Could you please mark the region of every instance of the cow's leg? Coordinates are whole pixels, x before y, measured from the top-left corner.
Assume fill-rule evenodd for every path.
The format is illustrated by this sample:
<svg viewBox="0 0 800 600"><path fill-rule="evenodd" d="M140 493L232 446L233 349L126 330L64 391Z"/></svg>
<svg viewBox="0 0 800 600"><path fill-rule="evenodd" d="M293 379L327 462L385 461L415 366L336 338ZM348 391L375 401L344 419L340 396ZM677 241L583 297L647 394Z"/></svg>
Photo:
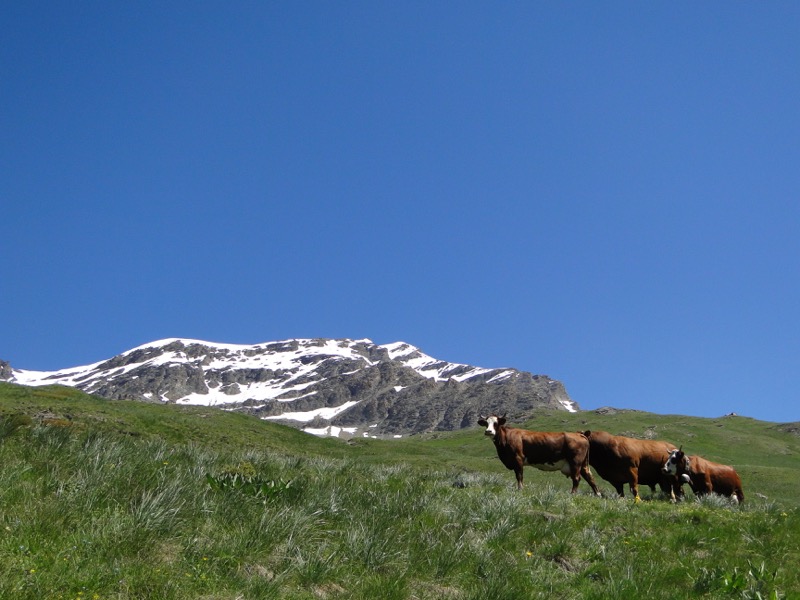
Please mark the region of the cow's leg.
<svg viewBox="0 0 800 600"><path fill-rule="evenodd" d="M590 486L596 496L600 497L601 493L597 486L593 476L589 467L585 465L581 467L581 473L584 478Z"/></svg>
<svg viewBox="0 0 800 600"><path fill-rule="evenodd" d="M617 492L620 498L624 498L624 483L613 482L612 484Z"/></svg>
<svg viewBox="0 0 800 600"><path fill-rule="evenodd" d="M523 466L520 464L514 466L514 470L516 478L517 488L519 490L523 489Z"/></svg>
<svg viewBox="0 0 800 600"><path fill-rule="evenodd" d="M577 466L571 464L570 468L570 472L568 476L572 481L572 485L571 492L572 494L576 493L578 488L581 476L580 472Z"/></svg>
<svg viewBox="0 0 800 600"><path fill-rule="evenodd" d="M634 500L640 499L638 489L638 483L630 482L630 490L634 498Z"/></svg>
<svg viewBox="0 0 800 600"><path fill-rule="evenodd" d="M659 485L663 494L669 496L672 503L677 502L677 497L675 491L675 486L672 482L668 481L660 481ZM655 494L655 487L653 486L653 491Z"/></svg>
<svg viewBox="0 0 800 600"><path fill-rule="evenodd" d="M674 497L676 502L684 500L685 494L682 485L681 480L676 476L670 481L671 496Z"/></svg>
<svg viewBox="0 0 800 600"><path fill-rule="evenodd" d="M638 488L638 469L632 468L630 471L630 489L635 501L640 500Z"/></svg>

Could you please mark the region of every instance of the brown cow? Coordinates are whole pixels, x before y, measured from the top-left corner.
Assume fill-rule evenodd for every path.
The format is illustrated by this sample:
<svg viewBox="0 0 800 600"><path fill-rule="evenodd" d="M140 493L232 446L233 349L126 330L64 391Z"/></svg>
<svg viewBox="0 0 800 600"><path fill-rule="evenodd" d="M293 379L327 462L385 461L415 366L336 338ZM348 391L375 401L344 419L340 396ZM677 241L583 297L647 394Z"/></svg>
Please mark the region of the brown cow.
<svg viewBox="0 0 800 600"><path fill-rule="evenodd" d="M663 466L663 472L672 475L677 476L680 483L688 483L697 497L709 493L714 493L730 497L737 502L744 502L744 496L740 477L733 467L709 461L697 455L690 456L685 454L681 448L671 452Z"/></svg>
<svg viewBox="0 0 800 600"><path fill-rule="evenodd" d="M613 485L620 497L624 497L624 484L628 483L635 499L639 499L638 484L647 485L654 491L657 484L674 502L676 492L681 493L676 479L663 472L662 468L669 453L676 446L666 441L643 440L621 436L616 436L604 431L587 431L583 433L590 441L590 464L601 477Z"/></svg>
<svg viewBox="0 0 800 600"><path fill-rule="evenodd" d="M505 415L499 416L493 414L487 417L481 416L477 423L485 427L485 435L492 437L499 458L506 467L515 472L518 490L523 488L523 466L528 465L544 471L559 471L572 479L572 493L576 492L582 475L596 495L600 495L589 466L589 442L582 434L566 432L539 432L507 427Z"/></svg>

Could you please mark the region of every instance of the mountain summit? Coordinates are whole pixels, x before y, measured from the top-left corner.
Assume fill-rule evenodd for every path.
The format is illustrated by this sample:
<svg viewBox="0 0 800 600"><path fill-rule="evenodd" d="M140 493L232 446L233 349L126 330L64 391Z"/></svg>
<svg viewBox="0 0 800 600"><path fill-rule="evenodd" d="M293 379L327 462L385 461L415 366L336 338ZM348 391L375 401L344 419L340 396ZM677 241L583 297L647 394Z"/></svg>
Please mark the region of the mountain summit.
<svg viewBox="0 0 800 600"><path fill-rule="evenodd" d="M520 415L540 406L575 412L578 408L559 381L510 368L488 369L434 359L404 341L379 346L367 339L297 339L252 345L237 345L173 338L145 344L99 363L51 372L11 369L7 363L0 363L0 379L31 386L58 384L71 386L105 398L211 406L250 413L262 418L281 421L318 435L395 436L437 430L451 430L473 425L480 412L494 411Z"/></svg>

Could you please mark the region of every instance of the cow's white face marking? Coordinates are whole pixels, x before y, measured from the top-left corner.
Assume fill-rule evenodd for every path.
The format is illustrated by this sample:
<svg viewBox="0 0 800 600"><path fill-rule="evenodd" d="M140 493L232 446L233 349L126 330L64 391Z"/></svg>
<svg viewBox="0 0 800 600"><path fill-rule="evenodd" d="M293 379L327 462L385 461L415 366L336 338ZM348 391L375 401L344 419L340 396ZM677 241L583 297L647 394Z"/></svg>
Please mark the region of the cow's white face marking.
<svg viewBox="0 0 800 600"><path fill-rule="evenodd" d="M487 423L487 426L485 431L485 435L488 436L495 437L497 431L498 417L494 416L491 416L486 419Z"/></svg>
<svg viewBox="0 0 800 600"><path fill-rule="evenodd" d="M671 451L667 460L663 467L663 472L667 474L674 475L677 473L678 457L679 449Z"/></svg>

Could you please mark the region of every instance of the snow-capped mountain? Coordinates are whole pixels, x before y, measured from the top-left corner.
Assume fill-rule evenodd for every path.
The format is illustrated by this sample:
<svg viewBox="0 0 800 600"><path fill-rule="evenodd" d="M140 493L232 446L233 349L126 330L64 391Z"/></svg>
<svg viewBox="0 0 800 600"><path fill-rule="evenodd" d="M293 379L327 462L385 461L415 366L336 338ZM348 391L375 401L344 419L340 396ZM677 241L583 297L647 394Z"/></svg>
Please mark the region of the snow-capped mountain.
<svg viewBox="0 0 800 600"><path fill-rule="evenodd" d="M252 413L262 418L279 420L319 435L398 435L433 430L450 430L475 424L478 413L495 410L521 414L540 405L574 412L578 408L558 381L513 369L488 369L434 359L403 341L379 346L367 339L298 339L251 345L236 345L175 338L148 343L96 364L49 372L10 369L7 364L0 371L0 379L29 386L56 384L71 386L105 398L213 406Z"/></svg>

